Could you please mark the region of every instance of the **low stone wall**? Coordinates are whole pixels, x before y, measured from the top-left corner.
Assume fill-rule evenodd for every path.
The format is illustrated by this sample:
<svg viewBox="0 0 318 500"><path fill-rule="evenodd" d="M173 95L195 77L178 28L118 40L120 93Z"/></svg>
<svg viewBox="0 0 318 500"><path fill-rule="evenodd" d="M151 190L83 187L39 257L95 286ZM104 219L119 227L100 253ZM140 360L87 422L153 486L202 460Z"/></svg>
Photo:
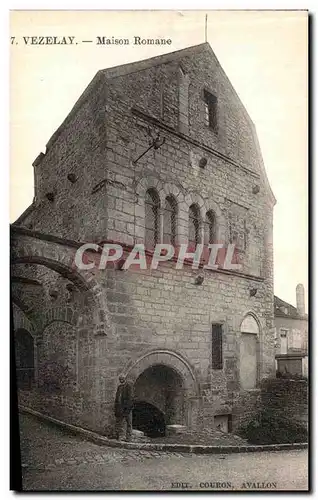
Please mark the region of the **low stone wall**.
<svg viewBox="0 0 318 500"><path fill-rule="evenodd" d="M238 396L233 407L233 424L232 428L234 432L244 424L248 422L260 411L261 407L261 389L253 389L255 390L242 391Z"/></svg>
<svg viewBox="0 0 318 500"><path fill-rule="evenodd" d="M77 425L90 430L103 434L109 434L110 430L114 422L110 422L109 415L112 415L112 408L108 407L107 403L100 403L93 400L89 400L80 393L66 394L49 394L38 389L31 390L18 390L18 402L19 406L25 406L48 416L57 418L68 424Z"/></svg>
<svg viewBox="0 0 318 500"><path fill-rule="evenodd" d="M307 449L308 443L291 443L268 445L228 445L224 446L180 444L150 443L125 442L119 441L105 437L88 430L72 425L66 423L57 419L48 416L29 408L24 407L20 407L19 412L29 414L43 420L59 426L63 429L92 441L97 444L128 449L151 450L155 451L184 452L202 454L219 454L253 452L267 451L276 451L300 449Z"/></svg>
<svg viewBox="0 0 318 500"><path fill-rule="evenodd" d="M262 409L270 410L278 415L290 420L308 424L308 384L306 380L295 380L278 378L276 379L263 380L261 391L261 403Z"/></svg>

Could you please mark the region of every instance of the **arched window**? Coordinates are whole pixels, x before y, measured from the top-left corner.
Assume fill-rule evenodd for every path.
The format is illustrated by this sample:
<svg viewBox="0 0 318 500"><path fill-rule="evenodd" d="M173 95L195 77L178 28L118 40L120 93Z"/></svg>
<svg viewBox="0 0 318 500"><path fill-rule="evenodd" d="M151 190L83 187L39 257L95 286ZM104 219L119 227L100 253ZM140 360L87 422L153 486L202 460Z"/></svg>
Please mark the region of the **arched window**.
<svg viewBox="0 0 318 500"><path fill-rule="evenodd" d="M258 376L259 352L259 326L254 317L249 313L244 319L241 324L240 330L241 334L240 343L240 383L243 390L253 389L256 387Z"/></svg>
<svg viewBox="0 0 318 500"><path fill-rule="evenodd" d="M160 235L160 218L159 214L160 208L160 200L157 191L152 188L147 190L145 200L145 247L152 250L159 241Z"/></svg>
<svg viewBox="0 0 318 500"><path fill-rule="evenodd" d="M15 346L16 364L17 384L18 388L30 388L34 379L34 343L33 338L27 330L23 329L17 329L15 337Z"/></svg>
<svg viewBox="0 0 318 500"><path fill-rule="evenodd" d="M175 246L176 240L177 218L177 204L175 198L172 196L168 196L165 200L164 212L163 227L163 243L168 243Z"/></svg>
<svg viewBox="0 0 318 500"><path fill-rule="evenodd" d="M204 235L205 243L206 245L214 243L216 239L216 221L214 211L210 210L206 213L206 217L204 227Z"/></svg>
<svg viewBox="0 0 318 500"><path fill-rule="evenodd" d="M194 204L190 206L189 213L189 227L188 244L189 248L194 248L200 241L200 213L199 209L197 205Z"/></svg>

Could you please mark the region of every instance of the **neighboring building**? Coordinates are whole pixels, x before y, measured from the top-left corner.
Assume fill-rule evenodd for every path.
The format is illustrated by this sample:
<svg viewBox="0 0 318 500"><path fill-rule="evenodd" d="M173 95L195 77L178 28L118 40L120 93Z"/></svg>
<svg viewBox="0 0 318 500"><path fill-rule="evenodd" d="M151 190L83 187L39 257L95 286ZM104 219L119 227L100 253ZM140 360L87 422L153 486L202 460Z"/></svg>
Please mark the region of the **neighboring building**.
<svg viewBox="0 0 318 500"><path fill-rule="evenodd" d="M304 288L302 284L298 284L296 288L296 300L297 308L275 296L274 298L276 335L277 339L276 344L276 367L278 372L282 374L287 373L308 376L308 316L305 312L305 305Z"/></svg>
<svg viewBox="0 0 318 500"><path fill-rule="evenodd" d="M209 45L203 44L135 63L99 71L65 120L48 142L45 154L41 153L34 162L35 197L33 203L12 227L12 290L19 379L19 402L69 422L102 432L112 429L114 400L119 374L124 372L134 384L135 392L134 426L147 410L157 422L160 414L166 423L182 423L192 427L218 425L234 428L254 411L261 378L275 376L274 345L273 265L272 223L275 200L267 179L254 125ZM124 242L126 250L136 243L146 243L149 255L156 242L188 243L192 246L201 241L235 242L242 264L241 271L193 269L189 265L177 270L173 260L160 264L157 270L77 270L73 262L76 249L84 242Z"/></svg>

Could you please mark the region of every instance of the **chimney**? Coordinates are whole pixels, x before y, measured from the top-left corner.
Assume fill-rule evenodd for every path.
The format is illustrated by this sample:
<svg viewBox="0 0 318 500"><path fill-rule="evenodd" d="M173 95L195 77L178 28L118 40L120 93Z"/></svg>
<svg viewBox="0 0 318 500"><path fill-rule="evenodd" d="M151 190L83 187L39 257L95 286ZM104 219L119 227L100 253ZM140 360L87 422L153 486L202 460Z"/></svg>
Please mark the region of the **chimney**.
<svg viewBox="0 0 318 500"><path fill-rule="evenodd" d="M298 284L296 288L296 298L297 310L299 314L303 316L305 313L305 304L304 287L302 284Z"/></svg>

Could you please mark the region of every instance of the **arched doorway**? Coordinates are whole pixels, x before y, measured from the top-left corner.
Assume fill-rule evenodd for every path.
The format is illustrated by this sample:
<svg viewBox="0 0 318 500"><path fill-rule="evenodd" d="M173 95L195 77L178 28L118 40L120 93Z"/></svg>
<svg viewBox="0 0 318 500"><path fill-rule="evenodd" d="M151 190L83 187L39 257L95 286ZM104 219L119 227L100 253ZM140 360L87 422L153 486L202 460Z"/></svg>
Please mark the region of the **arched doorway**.
<svg viewBox="0 0 318 500"><path fill-rule="evenodd" d="M259 333L260 331L258 323L252 314L247 314L241 324L240 330L241 334L240 345L240 385L243 390L247 390L256 388L258 378L260 357L259 348Z"/></svg>
<svg viewBox="0 0 318 500"><path fill-rule="evenodd" d="M31 388L32 384L34 381L34 373L35 369L34 364L34 341L32 336L26 329L20 328L15 333L15 346L16 368L17 384L18 388Z"/></svg>
<svg viewBox="0 0 318 500"><path fill-rule="evenodd" d="M124 373L127 378L134 386L136 403L147 403L152 405L164 415L165 421L165 425L170 424L179 424L186 425L190 428L194 428L201 424L202 402L200 392L200 388L193 369L187 360L181 355L173 351L161 349L149 352L142 355L136 360L131 360Z"/></svg>
<svg viewBox="0 0 318 500"><path fill-rule="evenodd" d="M137 426L143 425L143 422L147 423L147 416L149 421L148 428L148 435L155 433L164 434L165 426L169 424L182 424L184 421L184 392L183 381L180 375L172 368L161 364L156 364L148 368L141 373L135 382L134 387L134 393L135 407L133 411L133 417Z"/></svg>

